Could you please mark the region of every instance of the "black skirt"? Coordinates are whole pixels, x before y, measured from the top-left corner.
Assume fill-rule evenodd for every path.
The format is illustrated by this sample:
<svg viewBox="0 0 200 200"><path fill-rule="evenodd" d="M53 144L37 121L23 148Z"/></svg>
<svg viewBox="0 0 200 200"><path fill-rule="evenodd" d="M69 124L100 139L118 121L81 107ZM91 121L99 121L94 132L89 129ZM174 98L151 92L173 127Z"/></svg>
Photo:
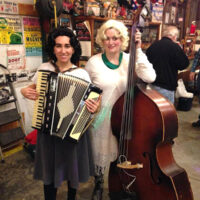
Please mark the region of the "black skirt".
<svg viewBox="0 0 200 200"><path fill-rule="evenodd" d="M66 139L62 140L63 139L53 136L44 133L38 132L36 150L35 165L34 178L39 180L43 180L44 184L49 184L54 183L54 187L59 187L64 180L69 180L72 188L78 188L79 182L84 182L88 181L89 177L94 175L94 166L92 156L91 146L89 134L88 132L84 133L82 137L78 143L74 143Z"/></svg>

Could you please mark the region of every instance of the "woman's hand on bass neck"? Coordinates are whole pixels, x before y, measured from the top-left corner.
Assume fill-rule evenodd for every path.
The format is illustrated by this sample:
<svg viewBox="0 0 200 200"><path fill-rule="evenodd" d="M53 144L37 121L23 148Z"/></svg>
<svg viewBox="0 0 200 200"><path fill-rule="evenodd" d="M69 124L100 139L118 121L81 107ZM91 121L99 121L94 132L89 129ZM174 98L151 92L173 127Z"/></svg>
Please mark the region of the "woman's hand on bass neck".
<svg viewBox="0 0 200 200"><path fill-rule="evenodd" d="M141 37L141 33L137 28L136 30L135 37L136 49L141 48L141 42L142 44Z"/></svg>

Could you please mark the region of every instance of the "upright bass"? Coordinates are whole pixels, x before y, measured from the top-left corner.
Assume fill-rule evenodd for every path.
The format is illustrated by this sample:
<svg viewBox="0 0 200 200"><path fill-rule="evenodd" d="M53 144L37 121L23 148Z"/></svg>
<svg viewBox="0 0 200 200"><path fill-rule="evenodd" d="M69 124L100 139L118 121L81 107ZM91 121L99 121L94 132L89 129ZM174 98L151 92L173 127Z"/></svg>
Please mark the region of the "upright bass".
<svg viewBox="0 0 200 200"><path fill-rule="evenodd" d="M111 121L113 132L118 139L119 145L119 156L117 160L111 164L109 172L109 194L111 200L124 200L122 199L131 200L193 200L193 195L186 171L175 162L172 151L173 139L178 136L178 121L176 111L173 105L157 92L151 89L146 85L142 83L136 83L135 66L135 43L131 38L129 69L128 76L127 89L126 93L119 98L112 110ZM134 24L132 28L132 38L134 38L134 33L136 29L136 24Z"/></svg>

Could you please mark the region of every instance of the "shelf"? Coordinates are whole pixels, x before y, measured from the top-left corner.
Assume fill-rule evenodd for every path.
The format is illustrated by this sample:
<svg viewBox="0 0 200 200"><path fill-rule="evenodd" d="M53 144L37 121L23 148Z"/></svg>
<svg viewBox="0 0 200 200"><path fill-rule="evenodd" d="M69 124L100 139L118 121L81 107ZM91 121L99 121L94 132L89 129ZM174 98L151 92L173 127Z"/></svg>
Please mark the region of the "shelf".
<svg viewBox="0 0 200 200"><path fill-rule="evenodd" d="M10 100L9 100L3 103L0 103L0 105L3 105L17 101L15 100L17 99L12 99Z"/></svg>
<svg viewBox="0 0 200 200"><path fill-rule="evenodd" d="M4 162L4 157L3 152L4 150L13 148L13 147L21 142L25 135L24 134L23 125L22 121L21 116L17 108L17 100L15 96L14 89L14 88L11 82L8 83L10 84L4 85L4 86L7 91L8 95L6 95L10 98L1 101L0 105L3 109L5 106L3 105L11 103L15 105L15 107L11 106L9 110L3 111L0 112L0 157L2 162Z"/></svg>
<svg viewBox="0 0 200 200"><path fill-rule="evenodd" d="M23 138L24 138L24 134L22 129L20 128L22 127L17 127L17 128L9 130L9 131L4 132L0 134L0 146L5 146L17 141Z"/></svg>
<svg viewBox="0 0 200 200"><path fill-rule="evenodd" d="M84 67L86 63L87 60L92 56L98 53L102 52L102 51L101 47L97 44L95 40L97 33L97 31L104 22L111 19L111 18L106 17L88 16L74 16L73 15L72 20L73 29L76 30L77 36L78 37L82 47L82 55L78 64L80 68L81 67ZM129 35L131 38L131 28L133 24L133 20L131 19L116 19L119 21L123 22L126 26L128 29ZM89 36L88 34L89 32Z"/></svg>
<svg viewBox="0 0 200 200"><path fill-rule="evenodd" d="M113 18L104 17L90 16L75 16L74 19L77 20L89 20L102 21L103 22L111 19ZM122 21L127 25L132 25L133 24L133 20L127 19L117 19L118 21Z"/></svg>
<svg viewBox="0 0 200 200"><path fill-rule="evenodd" d="M17 110L18 109L12 109L7 111L1 112L0 113L0 126L16 121L20 119L21 118Z"/></svg>

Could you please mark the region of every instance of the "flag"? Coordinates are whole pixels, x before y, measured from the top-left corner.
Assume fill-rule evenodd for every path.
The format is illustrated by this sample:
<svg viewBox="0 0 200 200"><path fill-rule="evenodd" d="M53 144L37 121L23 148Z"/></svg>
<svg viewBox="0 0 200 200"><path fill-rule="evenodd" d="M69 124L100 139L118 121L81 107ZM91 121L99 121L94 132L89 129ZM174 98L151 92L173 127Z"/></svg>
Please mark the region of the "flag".
<svg viewBox="0 0 200 200"><path fill-rule="evenodd" d="M131 5L133 9L133 10L137 10L139 6L140 7L141 6L138 2L137 0L131 0Z"/></svg>
<svg viewBox="0 0 200 200"><path fill-rule="evenodd" d="M151 3L154 3L163 4L163 0L151 0Z"/></svg>

